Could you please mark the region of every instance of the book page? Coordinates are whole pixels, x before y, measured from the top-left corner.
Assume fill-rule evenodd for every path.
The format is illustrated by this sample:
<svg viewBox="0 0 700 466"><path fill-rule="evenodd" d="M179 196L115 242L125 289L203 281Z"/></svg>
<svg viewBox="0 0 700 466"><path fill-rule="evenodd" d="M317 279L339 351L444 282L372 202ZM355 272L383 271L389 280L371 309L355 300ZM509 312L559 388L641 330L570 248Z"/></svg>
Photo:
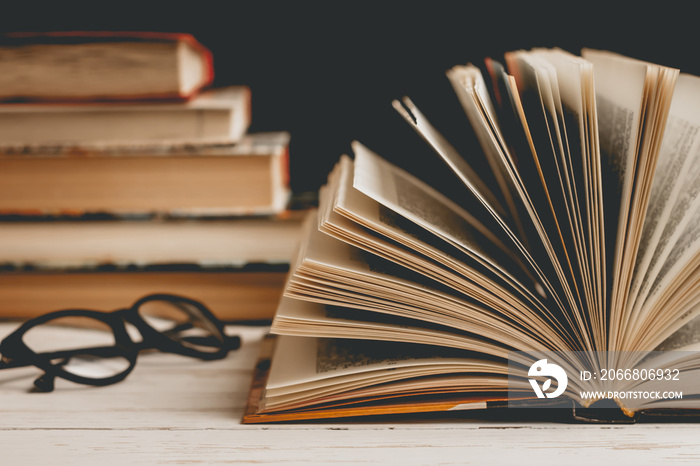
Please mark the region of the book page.
<svg viewBox="0 0 700 466"><path fill-rule="evenodd" d="M607 276L613 278L608 286L613 287L612 283L619 274L620 258L616 258L616 251L620 251L626 230L635 164L641 113L642 97L644 93L647 69L647 65L640 63L630 63L618 70L616 56L603 52L583 49L582 56L593 63L596 92L596 101L598 113L600 144L605 195L605 213L606 243L610 253L606 255L608 261L607 268Z"/></svg>
<svg viewBox="0 0 700 466"><path fill-rule="evenodd" d="M432 146L439 149L439 153L444 160L482 204L497 217L512 220L509 214L496 196L466 161L446 139L430 125L409 99L405 98L402 102L396 100L391 103L401 116L415 128L421 137ZM493 157L487 157L491 162Z"/></svg>
<svg viewBox="0 0 700 466"><path fill-rule="evenodd" d="M413 377L415 374L424 375L426 370L434 374L460 371L471 372L479 371L506 374L507 368L503 361L468 358L469 353L459 350L435 346L383 341L283 336L279 337L267 386L268 393L272 395L284 394L293 390L322 385L318 382L332 379L332 383L346 382L352 378L361 379L372 373L373 379L383 373L397 374L395 378Z"/></svg>
<svg viewBox="0 0 700 466"><path fill-rule="evenodd" d="M700 305L696 305L691 313L697 316L690 319L668 337L664 341L654 348L654 351L700 351L700 315L696 315L700 312Z"/></svg>
<svg viewBox="0 0 700 466"><path fill-rule="evenodd" d="M461 250L498 274L511 274L517 266L521 270L520 274L528 272L518 256L513 257L513 253L500 239L487 229L475 218L456 204L418 179L390 164L358 142L354 142L355 164L353 187L365 195Z"/></svg>
<svg viewBox="0 0 700 466"><path fill-rule="evenodd" d="M588 213L589 199L598 199L599 193L587 192L589 179L584 174L595 170L589 162L587 149L591 145L583 120L584 110L595 112L586 103L583 96L585 68L591 64L557 50L535 49L531 51L519 51L506 53L508 68L515 76L532 142L532 156L537 168L529 171L539 176L543 190L539 196L540 216L549 226L552 247L561 268L559 276L563 282L573 313L573 317L589 347L596 341L596 348L605 342L604 322L600 309L602 281L595 279L594 253L590 232L591 217ZM528 192L536 195L539 187L535 175L526 176ZM545 205L552 212L549 221Z"/></svg>
<svg viewBox="0 0 700 466"><path fill-rule="evenodd" d="M372 312L282 297L271 328L271 332L280 335L314 336L314 337L379 340L442 346L480 353L505 359L513 348L468 332L461 332L454 329Z"/></svg>
<svg viewBox="0 0 700 466"><path fill-rule="evenodd" d="M490 137L486 132L477 131L477 136L480 140L482 148L500 191L504 204L508 209L508 213L513 222L513 226L518 229L520 239L526 242L527 240L521 218L522 213L516 203L518 193L510 179L507 166L495 147L483 143ZM485 84L478 69L472 65L456 66L447 71L447 76L467 115L473 99L472 91L477 94L485 104L488 113L495 117L495 110L491 104ZM425 118L409 99L405 99L404 105L416 119L416 126L427 139L435 139L433 145L441 150L444 158L460 176L466 184L472 179L473 175L460 167L464 159L455 151L451 151L451 144L439 137L438 131L432 131ZM394 104L395 108L402 113L402 108Z"/></svg>
<svg viewBox="0 0 700 466"><path fill-rule="evenodd" d="M643 321L651 318L643 309L650 310L652 305L657 299L656 295L664 290L664 285L674 278L669 275L673 263L690 261L696 252L693 245L697 232L695 227L700 209L700 185L696 182L700 177L700 117L697 111L700 107L700 78L680 74L677 84L662 147L656 176L653 182L648 211L640 244L640 257L635 266L629 304L632 308L632 326L628 331L631 337L640 330ZM676 245L681 246L674 251Z"/></svg>
<svg viewBox="0 0 700 466"><path fill-rule="evenodd" d="M597 334L596 340L601 348L606 346L605 283L605 249L601 163L598 136L598 117L595 102L595 90L593 72L593 66L589 61L559 49L536 49L556 70L564 119L566 123L567 135L569 142L570 172L569 176L572 181L574 210L578 212L579 224L578 239L582 252L579 260L586 263L581 272L588 275L584 280L588 312L596 316L592 323Z"/></svg>
<svg viewBox="0 0 700 466"><path fill-rule="evenodd" d="M426 275L467 294L472 295L492 306L510 308L516 300L519 306L531 306L544 311L544 307L535 292L536 286L534 279L517 259L503 253L505 248L496 237L492 239L501 246L490 248L491 254L487 261L497 265L488 267L459 248L453 246L421 226L406 219L388 207L367 196L353 187L354 167L349 157L343 157L329 178L328 192L324 192L320 199L320 230ZM501 253L492 255L500 249Z"/></svg>
<svg viewBox="0 0 700 466"><path fill-rule="evenodd" d="M502 219L497 219L506 232L533 269L570 326L575 326L571 317L573 298L562 264L563 253L558 241L559 235L555 217L545 209L536 209L535 205L548 205L548 200L542 201L539 191L532 191L525 183L521 171L527 163L529 154L519 154L516 160L502 134L493 106L487 93L483 79L478 69L472 65L454 67L448 71L448 76L459 96L466 114L480 142L482 149L490 158L498 160L500 165L507 175L506 180L514 196L517 208L521 214L516 217L517 223L506 224ZM415 108L411 108L412 113L417 116L416 128L419 132L431 134L437 131L425 120ZM440 146L433 146L440 153L444 151ZM583 336L577 328L579 339L583 341ZM540 260L548 256L549 261ZM549 236L554 234L555 242ZM509 95L516 97L517 92Z"/></svg>
<svg viewBox="0 0 700 466"><path fill-rule="evenodd" d="M546 275L540 271L537 262L532 259L528 246L527 234L520 219L509 214L493 197L490 191L485 191L482 182L478 179L472 179L475 175L464 159L448 141L436 130L412 102L407 97L400 101L393 101L394 107L415 130L440 156L448 165L493 218L502 230L501 234L512 242L528 263L538 273L539 279L546 282ZM502 154L496 150L485 150L488 160L495 160L495 157L500 157L500 164L506 166L505 170L510 169L508 176L512 176L512 167L508 167L503 158ZM488 128L475 127L476 133L481 141L491 138ZM512 185L508 190L517 190ZM515 163L511 159L509 163ZM504 180L510 182L509 178Z"/></svg>
<svg viewBox="0 0 700 466"><path fill-rule="evenodd" d="M599 120L601 151L606 155L610 191L612 195L606 197L618 200L614 193L619 193L620 205L606 205L606 227L610 229L608 239L612 240L612 226L617 221L614 257L611 271L612 287L610 298L611 339L612 351L624 344L625 329L630 319L630 308L627 304L636 258L645 254L639 248L655 171L678 71L673 69L621 56L614 53L584 49L583 56L594 63Z"/></svg>
<svg viewBox="0 0 700 466"><path fill-rule="evenodd" d="M515 300L506 281L467 255L414 224L407 221L372 199L368 198L352 188L352 167L346 166L349 170L343 174L343 180L336 180L322 189L319 205L319 230L335 238L424 275L444 285L473 297L500 310L511 309ZM347 202L348 197L363 197L363 204L371 204L369 212ZM349 190L353 195L347 196ZM340 197L344 198L341 204Z"/></svg>
<svg viewBox="0 0 700 466"><path fill-rule="evenodd" d="M405 343L359 340L280 336L275 349L266 390L265 409L269 409L329 396L340 393L393 382L439 375L459 377L458 385L461 390L467 391L469 387L480 390L506 387L507 365L501 361L469 358L466 352L452 349ZM446 388L445 379L439 379L431 383L428 379L429 386ZM396 387L388 386L386 394L397 393Z"/></svg>
<svg viewBox="0 0 700 466"><path fill-rule="evenodd" d="M535 314L500 313L484 305L471 297L444 286L420 274L358 249L326 235L311 227L316 220L309 218L303 233L304 242L301 247L301 260L294 265L284 293L288 297L394 315L428 322L478 334L514 347L535 347L539 346L569 348L560 335Z"/></svg>
<svg viewBox="0 0 700 466"><path fill-rule="evenodd" d="M697 274L698 260L700 256L700 211L696 211L690 218L686 228L680 233L679 238L673 246L650 287L647 299L641 312L654 312L658 315L665 310L660 308L662 297L667 299L674 289L684 284L684 277L695 278L696 281L688 284L691 289L686 291L686 293L694 292L692 296L688 296L686 300L697 295L698 290L693 288L697 288ZM666 310L666 315L670 312Z"/></svg>
<svg viewBox="0 0 700 466"><path fill-rule="evenodd" d="M311 385L324 379L344 377L346 381L348 375L385 371L431 364L458 364L467 360L455 356L466 356L466 352L447 348L367 340L361 340L281 336L278 341L273 361L273 365L267 385L267 389L270 394L281 394L294 386L299 387L305 384Z"/></svg>
<svg viewBox="0 0 700 466"><path fill-rule="evenodd" d="M519 274L514 276L500 270L519 270L508 256L499 255L499 262L511 264L510 266L486 267L459 249L442 240L419 225L408 220L386 206L367 196L353 187L353 162L347 157L343 157L329 177L329 182L322 190L320 198L319 221L319 230L348 243L420 273L475 299L487 307L507 315L520 316L533 322L534 326L552 327L555 332L564 335L567 331L560 325L560 320L533 291L535 286L526 287L518 281L518 277L526 283L534 284L532 276Z"/></svg>

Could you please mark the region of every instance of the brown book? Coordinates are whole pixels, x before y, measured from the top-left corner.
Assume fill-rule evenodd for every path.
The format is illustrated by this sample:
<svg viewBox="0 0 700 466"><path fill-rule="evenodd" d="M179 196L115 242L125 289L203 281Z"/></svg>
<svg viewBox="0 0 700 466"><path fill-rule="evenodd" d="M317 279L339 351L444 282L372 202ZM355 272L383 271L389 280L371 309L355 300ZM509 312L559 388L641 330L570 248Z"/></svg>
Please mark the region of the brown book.
<svg viewBox="0 0 700 466"><path fill-rule="evenodd" d="M156 293L167 293L185 296L203 303L221 320L244 320L269 321L272 317L280 299L286 275L285 267L279 266L257 271L244 269L211 268L163 267L159 269L111 270L62 270L0 271L0 319L29 319L55 310L68 309L91 309L108 311L126 307L144 295Z"/></svg>
<svg viewBox="0 0 700 466"><path fill-rule="evenodd" d="M352 157L342 156L321 189L318 210L309 216L271 330L277 341L260 362L243 422L273 422L380 414L528 407L545 416L548 408L565 406L573 416L634 421L641 415L700 414L700 96L700 78L610 52L584 49L581 57L555 48L506 53L506 66L488 59L484 72L473 64L451 68L447 74L482 150L461 155L408 97L392 105L436 154L418 173L445 162L455 176L435 187L386 160L355 140Z"/></svg>
<svg viewBox="0 0 700 466"><path fill-rule="evenodd" d="M0 36L0 100L50 100L55 101L161 99L187 99L213 82L213 63L210 51L189 34L152 32L73 31L69 32L37 32L11 33Z"/></svg>
<svg viewBox="0 0 700 466"><path fill-rule="evenodd" d="M212 218L101 218L104 216L74 218L22 217L5 218L0 225L0 318L31 318L53 309L77 307L107 310L144 295L158 292L180 294L204 302L223 320L270 320L278 303L291 259L298 245L304 211L291 210L272 216Z"/></svg>
<svg viewBox="0 0 700 466"><path fill-rule="evenodd" d="M161 145L224 144L236 142L242 138L250 125L251 113L251 90L245 86L230 86L205 91L186 102L152 101L125 102L45 103L7 103L0 105L0 150L23 151L46 148L63 147L98 148L146 146Z"/></svg>
<svg viewBox="0 0 700 466"><path fill-rule="evenodd" d="M269 214L283 212L289 199L288 168L288 132L250 134L237 144L182 146L164 145L147 149L133 148L126 149L110 147L99 150L79 150L62 147L21 153L6 152L0 156L0 213L55 214L76 214L102 212L117 213L165 213L218 215Z"/></svg>
<svg viewBox="0 0 700 466"><path fill-rule="evenodd" d="M41 217L14 221L7 219L0 222L0 266L16 268L49 269L82 269L110 265L120 267L178 264L191 264L203 267L242 267L248 264L289 264L298 244L304 211L288 211L269 216L213 218L116 218L102 219L98 218L56 219Z"/></svg>

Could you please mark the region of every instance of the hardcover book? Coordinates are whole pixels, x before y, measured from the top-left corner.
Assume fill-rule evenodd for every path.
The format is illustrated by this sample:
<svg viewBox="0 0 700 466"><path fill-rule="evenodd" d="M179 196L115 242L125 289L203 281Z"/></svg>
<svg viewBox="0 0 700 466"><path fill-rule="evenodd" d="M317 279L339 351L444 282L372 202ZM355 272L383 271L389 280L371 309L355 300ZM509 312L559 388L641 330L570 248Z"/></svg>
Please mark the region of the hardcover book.
<svg viewBox="0 0 700 466"><path fill-rule="evenodd" d="M281 296L288 268L288 264L247 264L242 267L235 263L231 266L219 265L171 264L122 267L113 266L61 268L14 268L0 267L0 319L27 319L39 316L51 311L63 309L93 309L107 311L120 308L125 300L138 298L153 293L167 293L187 296L202 302L221 320L269 322L273 316Z"/></svg>
<svg viewBox="0 0 700 466"><path fill-rule="evenodd" d="M669 68L604 51L584 49L580 56L556 48L510 51L503 61L486 59L484 70L472 64L452 67L447 74L483 153L461 155L408 97L393 103L397 111L438 156L432 163L447 163L461 187L458 195L448 196L355 141L352 157L343 155L321 190L318 210L309 215L271 330L272 334L254 380L244 422L265 422L516 406L565 406L582 412L609 402L615 407L602 416L633 420L642 414L698 414L700 389L700 205L700 79ZM639 396L658 393L650 384L668 382L663 396Z"/></svg>
<svg viewBox="0 0 700 466"><path fill-rule="evenodd" d="M92 148L165 145L225 144L237 142L244 136L251 122L251 90L245 86L229 86L221 88L210 89L185 102L154 101L126 102L46 103L7 103L0 105L0 151L32 151L45 148L65 147Z"/></svg>
<svg viewBox="0 0 700 466"><path fill-rule="evenodd" d="M290 198L288 154L290 136L285 131L247 134L236 144L172 145L161 144L150 147L135 146L131 147L112 146L90 149L80 149L61 146L0 154L0 214L73 214L96 213L124 214L233 215L268 215L283 212L287 207Z"/></svg>
<svg viewBox="0 0 700 466"><path fill-rule="evenodd" d="M69 32L33 32L11 33L0 36L0 100L54 101L188 99L214 81L212 53L190 34L176 33L114 31L73 31Z"/></svg>
<svg viewBox="0 0 700 466"><path fill-rule="evenodd" d="M0 38L0 156L0 317L25 319L63 308L115 309L130 299L158 292L186 295L203 302L221 319L269 321L276 308L301 225L297 206L290 205L288 132L247 133L251 120L251 92L247 86L210 87L213 79L212 57L208 50L190 35L141 32L51 32L47 33L13 33Z"/></svg>

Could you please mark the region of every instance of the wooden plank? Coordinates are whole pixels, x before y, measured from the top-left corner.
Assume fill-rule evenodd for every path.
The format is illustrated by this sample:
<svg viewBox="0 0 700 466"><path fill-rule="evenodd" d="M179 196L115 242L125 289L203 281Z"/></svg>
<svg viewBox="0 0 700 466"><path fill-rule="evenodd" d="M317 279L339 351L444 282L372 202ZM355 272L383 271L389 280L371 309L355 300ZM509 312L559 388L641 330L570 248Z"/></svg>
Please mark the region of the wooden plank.
<svg viewBox="0 0 700 466"><path fill-rule="evenodd" d="M229 331L243 335L243 346L222 361L204 362L173 355L155 353L143 354L134 371L125 381L109 387L84 387L61 380L52 394L27 393L37 369L0 370L0 450L3 464L159 464L212 464L226 462L266 464L326 464L332 462L412 464L528 464L557 461L567 464L593 464L598 463L645 464L674 461L683 464L697 464L700 460L700 424L593 425L486 421L467 413L451 418L431 418L398 421L384 419L327 423L244 425L240 423L254 364L266 327L236 327ZM1 323L0 336L7 335L17 324Z"/></svg>
<svg viewBox="0 0 700 466"><path fill-rule="evenodd" d="M428 426L407 429L385 426L368 429L363 427L336 430L313 428L276 429L186 430L168 428L136 430L25 430L3 431L0 440L5 464L73 464L215 464L219 463L270 464L328 464L334 462L394 464L514 464L541 464L546 457L546 464L647 464L665 464L672 461L682 464L697 464L700 459L700 446L695 429L626 426L622 428L579 427L575 429L541 428L522 426L507 428L436 428Z"/></svg>

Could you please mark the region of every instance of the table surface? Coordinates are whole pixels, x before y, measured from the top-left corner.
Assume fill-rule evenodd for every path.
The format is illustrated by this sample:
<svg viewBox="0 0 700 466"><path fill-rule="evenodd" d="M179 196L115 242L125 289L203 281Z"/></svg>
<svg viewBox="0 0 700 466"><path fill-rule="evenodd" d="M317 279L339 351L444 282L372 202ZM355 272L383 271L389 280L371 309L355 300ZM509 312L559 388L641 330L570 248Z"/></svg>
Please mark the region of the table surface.
<svg viewBox="0 0 700 466"><path fill-rule="evenodd" d="M59 380L53 393L31 393L32 380L40 373L35 368L0 370L0 465L80 464L91 465L130 464L217 464L221 463L324 464L333 462L399 464L595 464L595 460L623 464L647 464L671 461L700 464L700 424L686 423L671 424L593 425L544 422L506 422L483 419L473 414L447 418L371 420L350 422L246 425L240 423L261 339L267 329L263 327L231 327L229 331L243 335L243 346L223 360L206 362L169 354L149 353L141 356L134 370L125 381L108 387L86 387ZM18 324L1 322L0 337L10 333Z"/></svg>

